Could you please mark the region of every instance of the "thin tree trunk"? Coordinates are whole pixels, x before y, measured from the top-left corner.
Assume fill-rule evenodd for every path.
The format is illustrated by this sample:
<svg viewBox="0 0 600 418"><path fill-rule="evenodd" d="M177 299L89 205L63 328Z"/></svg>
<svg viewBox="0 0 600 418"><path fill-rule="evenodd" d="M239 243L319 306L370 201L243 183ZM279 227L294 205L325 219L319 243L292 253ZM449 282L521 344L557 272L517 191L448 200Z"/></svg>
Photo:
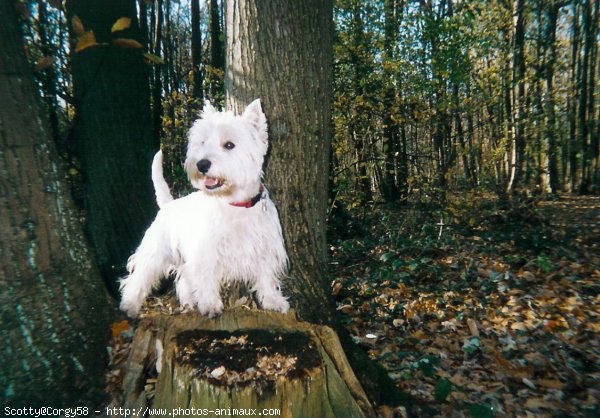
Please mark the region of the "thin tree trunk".
<svg viewBox="0 0 600 418"><path fill-rule="evenodd" d="M367 135L361 135L357 132L356 123L352 122L349 126L349 135L354 146L355 158L356 163L355 168L356 188L359 193L359 199L363 202L370 202L373 198L371 188L371 178L367 169L367 160L368 160L366 148L367 148Z"/></svg>
<svg viewBox="0 0 600 418"><path fill-rule="evenodd" d="M513 91L511 87L511 78L510 76L512 65L506 57L503 79L503 103L499 113L503 121L503 139L505 146L505 164L503 164L501 175L504 190L501 190L502 197L506 197L512 169L512 147L514 146L515 128L513 117ZM508 31L506 31L504 39L507 44L510 44Z"/></svg>
<svg viewBox="0 0 600 418"><path fill-rule="evenodd" d="M475 131L473 117L474 109L471 109L466 112L467 132L468 154L468 158L470 170L470 178L471 186L475 187L478 183L478 178L479 168L477 154L474 143ZM471 81L468 79L466 87L466 99L468 102L472 102L471 93ZM494 137L495 135L496 128L494 124L493 135Z"/></svg>
<svg viewBox="0 0 600 418"><path fill-rule="evenodd" d="M393 114L395 107L395 101L396 91L392 82L393 75L389 68L395 57L396 40L401 17L397 12L402 9L398 7L396 0L386 0L384 3L385 14L384 37L384 49L383 47L384 59L389 62L384 67L383 72L385 87L383 94L384 115L383 118L383 142L384 160L381 183L381 190L385 201L390 202L396 202L400 197L400 192L398 188L396 180L398 176L397 163L399 144L399 125L394 121Z"/></svg>
<svg viewBox="0 0 600 418"><path fill-rule="evenodd" d="M595 131L592 140L591 150L593 158L594 175L593 179L596 193L600 188L600 89L598 89L597 96L596 95L597 101L596 105L598 109L598 111L595 122ZM597 79L600 80L600 53L597 52L596 56L597 62L596 61L597 71Z"/></svg>
<svg viewBox="0 0 600 418"><path fill-rule="evenodd" d="M583 24L582 28L583 44L582 56L580 60L580 66L581 70L578 84L579 88L579 98L577 119L578 121L577 140L582 151L582 156L580 164L581 180L579 187L579 192L583 193L587 191L588 185L588 176L589 154L588 142L589 138L588 107L589 92L588 89L594 87L588 85L589 64L591 56L592 41L591 36L591 7L590 0L584 0L582 4L583 12Z"/></svg>
<svg viewBox="0 0 600 418"><path fill-rule="evenodd" d="M47 7L46 2L38 2L38 15L37 26L42 52L45 57L50 57L54 60L54 64L43 70L40 75L44 101L45 103L52 136L59 148L60 152L66 152L66 144L62 141L59 128L58 108L57 97L57 79L55 66L58 62L56 55L56 49L51 46L46 32L48 27L47 16Z"/></svg>
<svg viewBox="0 0 600 418"><path fill-rule="evenodd" d="M163 66L153 66L153 78L151 87L152 101L152 120L155 140L159 142L162 135L162 119L164 110L162 106L164 70ZM165 57L162 52L163 38L163 0L157 0L153 6L152 23L152 27L154 32L153 41L154 55Z"/></svg>
<svg viewBox="0 0 600 418"><path fill-rule="evenodd" d="M547 47L547 56L545 66L546 96L545 107L546 120L545 127L546 150L545 167L549 192L555 195L559 190L558 166L557 155L556 130L557 129L555 112L554 73L556 62L556 29L558 14L561 4L556 3L546 6L546 28L544 37Z"/></svg>
<svg viewBox="0 0 600 418"><path fill-rule="evenodd" d="M0 338L2 345L0 352L0 398L3 406L30 407L42 406L61 407L100 405L104 386L105 347L108 339L108 326L113 308L91 254L85 243L77 211L72 203L64 171L37 99L33 76L24 55L25 51L13 2L3 0L0 4L0 96L3 100L0 110L0 232L2 237L0 255Z"/></svg>
<svg viewBox="0 0 600 418"><path fill-rule="evenodd" d="M402 124L400 127L400 145L398 161L398 187L400 194L401 198L407 198L409 192L408 187L409 170L408 151L408 142L406 128L406 124Z"/></svg>
<svg viewBox="0 0 600 418"><path fill-rule="evenodd" d="M143 45L148 45L149 49L151 50L150 46L150 42L148 24L148 20L147 5L146 0L138 0L139 17L140 35L141 40Z"/></svg>
<svg viewBox="0 0 600 418"><path fill-rule="evenodd" d="M172 48L171 41L173 35L171 32L171 0L163 0L163 5L164 9L162 12L162 35L161 39L162 43L162 52L166 65L162 66L163 72L163 88L165 96L168 97L173 90L173 84L174 78L173 74L174 72L173 67L175 63L173 59L174 53L174 49ZM170 106L168 108L171 113L173 113L172 108L174 107Z"/></svg>
<svg viewBox="0 0 600 418"><path fill-rule="evenodd" d="M535 50L535 62L540 64L534 67L533 77L531 77L531 93L533 105L529 120L529 126L531 126L532 147L527 154L527 167L525 179L525 185L530 186L532 177L535 183L535 192L549 193L550 190L547 179L548 176L545 170L546 162L546 155L543 136L545 132L546 127L543 102L545 93L544 88L544 79L545 63L547 59L546 51L547 47L544 39L545 31L543 17L543 6L538 1L535 8L536 33Z"/></svg>
<svg viewBox="0 0 600 418"><path fill-rule="evenodd" d="M577 136L577 126L578 98L579 94L578 83L580 68L578 57L579 55L580 31L579 22L579 11L580 7L577 2L572 3L573 17L571 45L570 92L568 113L569 123L568 156L569 178L569 192L575 192L577 188L579 168L577 162L577 155L580 150L579 143Z"/></svg>
<svg viewBox="0 0 600 418"><path fill-rule="evenodd" d="M200 103L202 103L203 95L203 77L201 63L202 48L201 41L200 14L200 7L199 0L191 0L191 46L193 73L193 97Z"/></svg>
<svg viewBox="0 0 600 418"><path fill-rule="evenodd" d="M460 110L459 87L458 83L453 83L453 99L455 108L453 111L453 116L456 133L456 138L460 146L460 151L462 163L464 171L464 175L469 182L473 183L473 177L469 157L471 151L466 147L465 134L463 126L462 117Z"/></svg>
<svg viewBox="0 0 600 418"><path fill-rule="evenodd" d="M597 130L595 129L596 113L596 102L595 98L596 94L596 70L598 50L598 43L594 41L597 37L598 31L600 0L594 0L592 5L591 1L589 5L590 21L586 29L585 42L587 46L586 50L589 55L588 64L588 80L587 84L588 88L587 111L587 134L585 158L586 162L585 183L585 188L581 191L590 192L594 192L597 185L594 184L594 162L598 141Z"/></svg>
<svg viewBox="0 0 600 418"><path fill-rule="evenodd" d="M525 0L516 0L515 7L516 22L515 26L514 47L513 72L513 87L516 88L514 112L514 136L510 161L510 174L507 192L511 196L516 188L520 183L525 161L525 124L526 118L525 87L526 83L525 76L526 65L524 52L525 40Z"/></svg>
<svg viewBox="0 0 600 418"><path fill-rule="evenodd" d="M363 203L373 200L371 188L371 178L367 169L367 165L369 144L369 135L365 134L366 129L360 125L362 119L358 118L354 118L348 126L349 130L349 136L354 147L356 164L355 169L356 188L359 190L359 198ZM373 70L364 63L364 58L360 56L360 51L365 49L365 40L364 25L361 13L361 5L360 1L355 0L351 2L352 14L352 45L351 58L353 94L357 97L366 93L362 81L366 74ZM355 109L356 114L360 114L361 109ZM358 108L357 103L354 107Z"/></svg>
<svg viewBox="0 0 600 418"><path fill-rule="evenodd" d="M210 35L210 90L213 100L221 100L223 96L223 79L225 67L224 41L223 37L222 22L220 10L219 0L210 0L210 13L209 17Z"/></svg>

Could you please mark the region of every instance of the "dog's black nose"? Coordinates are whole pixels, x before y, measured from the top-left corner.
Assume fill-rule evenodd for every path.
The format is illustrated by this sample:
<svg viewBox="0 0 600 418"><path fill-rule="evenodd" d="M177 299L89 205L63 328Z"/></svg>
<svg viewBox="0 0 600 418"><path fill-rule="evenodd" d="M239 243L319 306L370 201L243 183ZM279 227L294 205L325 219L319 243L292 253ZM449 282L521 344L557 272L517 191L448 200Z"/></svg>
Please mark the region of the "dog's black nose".
<svg viewBox="0 0 600 418"><path fill-rule="evenodd" d="M206 174L209 170L211 165L211 161L206 159L203 159L197 162L197 167L199 171L203 174Z"/></svg>

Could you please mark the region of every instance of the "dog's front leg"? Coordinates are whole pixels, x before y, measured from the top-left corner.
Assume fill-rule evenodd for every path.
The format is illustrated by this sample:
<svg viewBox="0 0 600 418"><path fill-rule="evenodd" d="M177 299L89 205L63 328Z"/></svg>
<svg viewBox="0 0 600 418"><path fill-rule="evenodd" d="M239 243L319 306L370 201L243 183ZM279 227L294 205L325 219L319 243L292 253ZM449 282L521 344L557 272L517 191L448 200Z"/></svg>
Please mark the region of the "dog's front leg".
<svg viewBox="0 0 600 418"><path fill-rule="evenodd" d="M153 259L148 257L140 256L136 253L130 259L130 261L135 260L136 267L130 271L129 275L121 280L120 288L121 292L121 298L120 309L126 312L129 317L136 317L143 303L155 284L159 281L162 276L163 270L157 266Z"/></svg>
<svg viewBox="0 0 600 418"><path fill-rule="evenodd" d="M147 231L140 245L134 254L128 260L127 268L129 275L121 280L120 288L121 292L121 298L120 309L126 312L129 317L136 317L145 299L152 289L156 285L169 269L172 263L169 250L163 243L168 240L161 233L160 222L155 221Z"/></svg>
<svg viewBox="0 0 600 418"><path fill-rule="evenodd" d="M176 288L177 294L181 304L188 307L196 306L200 313L211 318L221 314L223 310L223 304L220 295L220 290L221 284L214 263L204 260L204 262L188 263L183 267L181 274L177 279Z"/></svg>
<svg viewBox="0 0 600 418"><path fill-rule="evenodd" d="M288 300L282 295L280 281L277 272L267 266L263 266L263 268L259 270L261 275L256 281L253 287L253 289L257 294L261 307L266 310L278 311L284 313L288 311L290 306Z"/></svg>

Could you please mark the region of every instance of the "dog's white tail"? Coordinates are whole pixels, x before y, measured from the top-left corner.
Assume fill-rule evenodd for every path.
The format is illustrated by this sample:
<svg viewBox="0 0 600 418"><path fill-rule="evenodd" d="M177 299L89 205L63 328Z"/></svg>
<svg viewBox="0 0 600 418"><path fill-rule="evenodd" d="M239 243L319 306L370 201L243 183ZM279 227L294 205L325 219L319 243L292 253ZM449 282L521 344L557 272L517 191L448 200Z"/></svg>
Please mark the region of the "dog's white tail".
<svg viewBox="0 0 600 418"><path fill-rule="evenodd" d="M165 205L173 200L169 187L163 176L163 159L162 150L159 150L155 155L153 159L152 166L152 179L155 190L156 200L160 209Z"/></svg>

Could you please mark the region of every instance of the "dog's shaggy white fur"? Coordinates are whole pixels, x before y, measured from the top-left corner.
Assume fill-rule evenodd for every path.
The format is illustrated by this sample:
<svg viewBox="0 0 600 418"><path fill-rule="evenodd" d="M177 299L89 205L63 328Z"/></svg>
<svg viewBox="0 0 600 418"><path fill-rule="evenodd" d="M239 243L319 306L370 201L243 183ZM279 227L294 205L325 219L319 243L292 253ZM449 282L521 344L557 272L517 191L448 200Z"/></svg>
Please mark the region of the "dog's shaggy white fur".
<svg viewBox="0 0 600 418"><path fill-rule="evenodd" d="M281 294L280 285L287 268L287 258L277 211L262 183L262 166L267 147L267 122L258 99L249 105L240 117L230 112L218 112L207 101L201 118L194 123L190 131L185 168L192 184L198 191L174 201L162 174L162 155L159 150L154 160L152 177L160 210L135 253L130 257L127 267L129 275L121 281L121 309L131 316L136 316L144 300L162 277L174 272L176 293L182 306L197 308L201 313L212 317L222 312L223 304L220 295L221 284L233 281L244 281L255 291L263 309L287 312L290 303Z"/></svg>

